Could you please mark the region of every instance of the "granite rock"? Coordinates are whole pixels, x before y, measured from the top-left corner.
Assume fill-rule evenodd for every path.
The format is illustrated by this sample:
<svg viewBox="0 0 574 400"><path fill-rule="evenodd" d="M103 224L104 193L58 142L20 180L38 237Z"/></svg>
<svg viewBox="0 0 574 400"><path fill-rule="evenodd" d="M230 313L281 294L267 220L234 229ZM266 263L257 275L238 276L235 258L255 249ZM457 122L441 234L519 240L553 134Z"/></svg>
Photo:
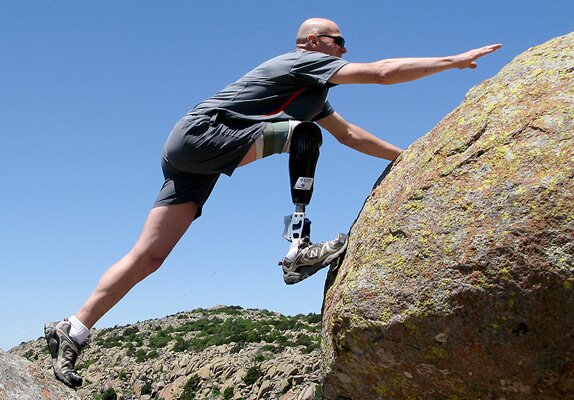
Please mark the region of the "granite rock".
<svg viewBox="0 0 574 400"><path fill-rule="evenodd" d="M44 370L22 357L17 355L0 351L0 399L5 400L17 399L20 400L42 400L47 399L76 400L80 399L73 390L69 389L54 378L52 372Z"/></svg>
<svg viewBox="0 0 574 400"><path fill-rule="evenodd" d="M574 399L574 32L533 48L518 56L495 76L470 90L462 104L443 119L433 130L409 147L380 177L351 230L349 247L343 263L331 268L325 291L323 326L324 399L338 399L546 399Z"/></svg>

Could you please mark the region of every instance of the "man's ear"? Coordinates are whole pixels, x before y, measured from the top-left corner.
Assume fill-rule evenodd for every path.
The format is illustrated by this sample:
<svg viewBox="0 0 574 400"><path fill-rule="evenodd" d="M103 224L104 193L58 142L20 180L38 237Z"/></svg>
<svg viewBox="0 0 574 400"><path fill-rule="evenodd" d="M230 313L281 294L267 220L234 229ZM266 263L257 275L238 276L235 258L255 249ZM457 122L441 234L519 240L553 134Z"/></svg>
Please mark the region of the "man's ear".
<svg viewBox="0 0 574 400"><path fill-rule="evenodd" d="M318 39L316 35L314 34L309 34L307 37L307 41L310 45L315 46L318 44Z"/></svg>

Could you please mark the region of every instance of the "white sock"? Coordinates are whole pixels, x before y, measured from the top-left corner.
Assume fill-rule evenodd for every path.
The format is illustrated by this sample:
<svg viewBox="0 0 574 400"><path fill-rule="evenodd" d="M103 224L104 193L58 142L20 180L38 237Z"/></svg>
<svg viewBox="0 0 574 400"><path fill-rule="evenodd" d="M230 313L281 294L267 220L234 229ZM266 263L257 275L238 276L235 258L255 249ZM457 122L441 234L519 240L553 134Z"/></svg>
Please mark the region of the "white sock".
<svg viewBox="0 0 574 400"><path fill-rule="evenodd" d="M81 345L85 342L87 338L91 331L78 319L74 316L72 316L68 319L71 324L71 330L70 328L69 336L77 343Z"/></svg>

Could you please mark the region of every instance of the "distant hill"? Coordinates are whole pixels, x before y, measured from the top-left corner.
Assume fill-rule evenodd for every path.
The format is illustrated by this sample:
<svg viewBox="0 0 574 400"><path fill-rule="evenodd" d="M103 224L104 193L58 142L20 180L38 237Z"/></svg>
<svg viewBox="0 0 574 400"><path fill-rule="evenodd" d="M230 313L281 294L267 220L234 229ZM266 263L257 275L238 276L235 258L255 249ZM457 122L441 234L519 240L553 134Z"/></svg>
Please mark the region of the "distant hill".
<svg viewBox="0 0 574 400"><path fill-rule="evenodd" d="M99 400L126 399L158 400L225 399L253 399L312 400L321 398L320 345L320 315L312 314L289 317L265 310L245 309L235 306L219 306L211 309L198 309L134 324L92 331L89 344L78 361L77 369L84 378L84 385L76 392L82 399ZM43 369L50 370L50 358L42 338L13 347L10 353L22 356Z"/></svg>

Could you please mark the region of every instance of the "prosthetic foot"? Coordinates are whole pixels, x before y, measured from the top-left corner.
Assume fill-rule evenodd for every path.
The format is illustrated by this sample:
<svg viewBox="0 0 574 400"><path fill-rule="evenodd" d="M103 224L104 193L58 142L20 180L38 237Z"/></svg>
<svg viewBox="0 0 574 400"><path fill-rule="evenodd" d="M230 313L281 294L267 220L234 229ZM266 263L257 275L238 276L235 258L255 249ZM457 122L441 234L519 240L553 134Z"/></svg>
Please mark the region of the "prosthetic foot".
<svg viewBox="0 0 574 400"><path fill-rule="evenodd" d="M310 238L310 229L311 221L305 217L305 208L310 202L313 190L315 170L319 155L319 148L322 143L322 138L320 128L311 122L302 122L293 129L290 144L289 168L292 200L295 206L295 213L284 218L285 226L283 236L292 243L287 254L279 263L282 267L284 272L284 279L287 284L296 283L310 276L322 268L327 266L332 262L347 248L347 235L339 234L335 240L316 244L312 244Z"/></svg>

